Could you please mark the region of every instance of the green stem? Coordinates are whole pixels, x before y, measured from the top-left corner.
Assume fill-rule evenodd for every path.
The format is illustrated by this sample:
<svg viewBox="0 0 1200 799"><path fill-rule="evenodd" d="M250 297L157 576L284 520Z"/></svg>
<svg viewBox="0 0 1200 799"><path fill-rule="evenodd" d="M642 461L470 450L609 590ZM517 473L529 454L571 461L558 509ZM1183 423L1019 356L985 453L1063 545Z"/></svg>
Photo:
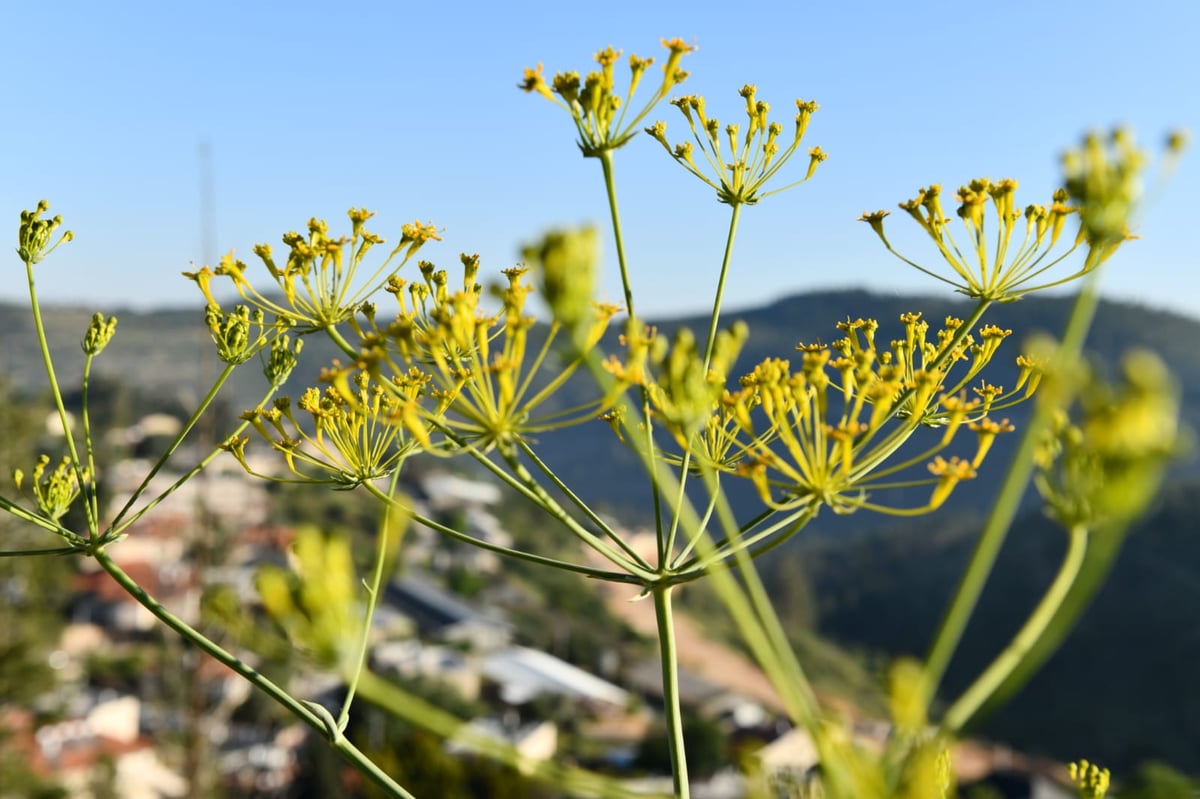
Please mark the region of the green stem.
<svg viewBox="0 0 1200 799"><path fill-rule="evenodd" d="M329 736L330 745L363 774L374 782L389 796L401 799L415 799L412 795L385 773L347 739L329 728L325 719L272 681L236 656L221 647L171 612L147 592L109 557L102 547L92 553L98 564L133 598L166 626L205 653L230 669L312 728Z"/></svg>
<svg viewBox="0 0 1200 799"><path fill-rule="evenodd" d="M631 546L581 498L564 482L552 470L523 438L518 443L521 450L560 492L570 500L598 529L602 531L624 552L648 572L652 569L651 565Z"/></svg>
<svg viewBox="0 0 1200 799"><path fill-rule="evenodd" d="M106 538L111 540L134 524L202 470L225 450L218 447L169 486L127 518L122 519L132 503L132 499L108 527ZM189 422L168 452L173 450L199 418L199 410ZM143 492L156 471L166 464L164 460L157 463L134 496ZM239 436L250 425L250 421L244 421L232 432L231 437ZM214 386L200 410L207 406L220 386ZM259 405L265 404L276 391L277 387L271 387ZM219 380L224 381L226 375Z"/></svg>
<svg viewBox="0 0 1200 799"><path fill-rule="evenodd" d="M80 487L85 501L91 506L91 518L100 519L98 502L99 502L94 454L94 444L91 432L90 415L90 399L89 394L91 366L95 356L89 352L85 358L82 374L81 399L81 419L83 430L87 468L88 472L93 478L89 485Z"/></svg>
<svg viewBox="0 0 1200 799"><path fill-rule="evenodd" d="M152 480L167 463L212 403L235 367L227 363L222 372L171 443L154 464L109 525L112 528L117 528L125 516L142 495ZM244 423L238 432L245 428Z"/></svg>
<svg viewBox="0 0 1200 799"><path fill-rule="evenodd" d="M26 262L27 279L33 320L45 371L46 373L76 477L81 491L86 491L83 466L80 461L68 415L52 361L36 289L32 263ZM98 520L90 503L85 502L85 508L89 533L94 537L99 535Z"/></svg>
<svg viewBox="0 0 1200 799"><path fill-rule="evenodd" d="M690 794L680 699L678 663L670 586L656 586L652 591L656 615L659 647L661 658L663 699L672 769L673 788L676 799L689 799Z"/></svg>
<svg viewBox="0 0 1200 799"><path fill-rule="evenodd" d="M1019 507L1034 468L1034 456L1041 433L1047 422L1051 411L1047 403L1035 403L1035 408L975 550L937 633L925 666L927 702L932 701L990 574L993 565ZM1057 357L1064 363L1078 358L1097 305L1096 273L1092 272L1086 279L1073 308Z"/></svg>
<svg viewBox="0 0 1200 799"><path fill-rule="evenodd" d="M616 192L612 152L606 149L597 154L601 162L622 283L627 314L630 320L636 320L633 293L624 245ZM650 471L652 501L658 542L658 560L661 565L668 562L670 554L663 528L663 513L661 492L656 472ZM651 415L649 392L642 386L641 393L645 448L652 461L656 450Z"/></svg>
<svg viewBox="0 0 1200 799"><path fill-rule="evenodd" d="M710 365L720 320L724 290L731 260L735 238L740 216L741 202L735 202L732 206L729 228L707 333L703 367L706 374ZM680 469L680 494L684 491L687 483L691 458L691 450L684 452ZM674 550L679 524L678 514L674 514L665 549L668 555ZM690 548L690 543L685 552Z"/></svg>
<svg viewBox="0 0 1200 799"><path fill-rule="evenodd" d="M336 327L332 325L324 329L325 333L338 348L349 357L356 360L360 357L360 353L343 337L341 333Z"/></svg>
<svg viewBox="0 0 1200 799"><path fill-rule="evenodd" d="M1085 527L1075 526L1070 530L1068 551L1052 584L1024 625L1004 650L946 712L942 725L953 732L961 730L1016 668L1041 637L1058 612L1080 572L1087 549L1088 531Z"/></svg>
<svg viewBox="0 0 1200 799"><path fill-rule="evenodd" d="M630 317L635 317L633 292L626 259L617 200L612 152L608 150L599 152L598 157L602 165L604 180L618 260L625 300L626 310Z"/></svg>
<svg viewBox="0 0 1200 799"><path fill-rule="evenodd" d="M481 540L405 508L410 515L411 520L460 542L498 554L565 571L575 572L585 576L610 582L620 582L641 585L644 581L637 576L621 572L610 572L502 546ZM375 497L385 503L399 504L396 500L368 482L362 485Z"/></svg>
<svg viewBox="0 0 1200 799"><path fill-rule="evenodd" d="M390 532L392 528L392 514L396 508L394 498L399 478L400 468L393 469L387 495L390 501L384 503L383 514L378 533L378 540L375 561L370 581L367 585L367 601L364 617L360 644L353 672L348 682L347 693L337 720L338 730L344 730L349 720L349 715L357 690L358 684L366 666L373 621L383 580L384 568L390 548Z"/></svg>
<svg viewBox="0 0 1200 799"><path fill-rule="evenodd" d="M51 548L19 550L0 550L0 557L21 557L51 555L64 555L77 553L81 550L75 547L58 547L56 548Z"/></svg>
<svg viewBox="0 0 1200 799"><path fill-rule="evenodd" d="M733 250L735 238L740 216L741 203L735 203L732 207L731 215L727 238L711 315L705 349L704 366L706 371L710 364L721 313L723 295Z"/></svg>

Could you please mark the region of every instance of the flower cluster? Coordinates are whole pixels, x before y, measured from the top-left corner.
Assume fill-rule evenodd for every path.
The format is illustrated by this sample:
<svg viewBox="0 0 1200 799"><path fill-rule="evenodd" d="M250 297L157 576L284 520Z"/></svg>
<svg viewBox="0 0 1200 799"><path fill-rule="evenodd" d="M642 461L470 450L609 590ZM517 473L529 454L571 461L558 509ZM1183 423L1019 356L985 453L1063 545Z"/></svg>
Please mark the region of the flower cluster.
<svg viewBox="0 0 1200 799"><path fill-rule="evenodd" d="M637 113L628 112L636 91L645 73L655 60L631 55L628 60L630 75L628 87L623 96L616 92L614 68L621 55L621 51L605 48L594 55L600 70L590 72L583 78L576 72L559 72L548 85L539 64L535 69L526 69L523 81L518 86L525 91L539 94L567 110L571 115L579 137L578 145L585 157L594 157L621 147L636 135L639 126L652 107L666 96L672 88L686 80L688 73L679 68L682 57L696 48L679 39L662 41L669 53L662 69L662 78L654 93Z"/></svg>
<svg viewBox="0 0 1200 799"><path fill-rule="evenodd" d="M691 173L717 191L718 201L732 205L753 205L763 198L807 181L827 155L820 147L810 148L807 172L803 179L770 191L763 191L766 184L778 173L799 147L812 115L819 108L815 102L796 99L797 111L793 139L781 152L779 141L784 129L782 123L769 121L770 104L757 99L755 86L747 83L739 92L745 101L746 125L744 134L736 123L722 127L717 118L707 116L704 97L694 95L683 96L670 101L685 117L706 167L696 160L696 146L691 142L683 142L672 147L666 137L666 123L659 121L644 131L657 140L675 160ZM728 141L729 155L727 161L722 149L722 136Z"/></svg>
<svg viewBox="0 0 1200 799"><path fill-rule="evenodd" d="M544 331L534 332L536 319L526 307L532 289L524 266L504 270L507 285L492 289L500 307L484 309L488 293L478 280L479 256L461 255L462 277L456 288L448 273L427 261L417 262L419 276L410 281L393 272L383 288L396 299L396 313L388 317L369 301L325 314L324 319L344 318L358 335L357 347L341 339L351 360L324 371L325 390L309 389L295 405L308 414L309 423L301 426L287 397L277 399L271 407L251 410L244 417L273 448L283 454L295 479L353 486L390 473L408 453L418 448L436 455L474 448L482 452L497 446L508 448L537 433L595 418L605 400L597 399L575 408L543 408L599 341L617 307L589 305L597 245L594 234L555 233L527 252L561 318ZM244 360L271 343L266 365L271 384L278 387L294 365L300 341L294 347L281 330L312 327L281 308L276 325L265 324L263 311L240 306L231 314L209 305L210 328L223 358ZM574 355L546 369L564 320L570 324ZM225 445L246 467L245 438L234 438ZM256 296L240 267L237 273L247 296ZM311 226L315 235L324 236L324 224ZM288 270L272 269L272 276L283 277Z"/></svg>
<svg viewBox="0 0 1200 799"><path fill-rule="evenodd" d="M351 318L358 306L376 291L429 240L441 240L434 225L415 222L402 226L400 242L365 280L358 280L358 273L366 256L375 245L384 243L384 239L366 230L364 224L374 214L362 208L348 211L353 230L349 237L330 238L326 221L314 218L309 221L307 236L291 231L282 237L288 248L287 260L280 267L269 244L260 244L253 248L284 297L281 302L257 291L246 276L247 265L230 254L223 257L215 270L206 266L195 272L183 272L184 276L197 283L210 306L220 307L210 288L215 277L227 277L243 300L256 309L274 315L285 327L295 327L299 333L331 329Z"/></svg>
<svg viewBox="0 0 1200 799"><path fill-rule="evenodd" d="M1066 277L1039 283L1041 276L1062 261L1079 246L1082 238L1076 238L1070 247L1055 254L1066 219L1076 209L1067 205L1068 193L1062 189L1055 192L1049 205L1029 205L1022 212L1015 202L1016 180L1006 179L994 182L986 178L980 178L960 187L954 199L959 203L957 214L966 229L967 245L960 248L951 231L941 203L941 188L937 183L921 189L916 197L899 205L924 231L956 275L951 279L917 264L894 249L884 232L884 218L890 214L882 210L861 215L860 220L868 223L890 252L917 269L955 287L960 292L975 299L1004 302L1013 301L1028 293L1059 285L1079 277L1092 267L1088 266ZM987 224L989 203L995 218L996 231L994 241L988 241ZM1013 234L1021 229L1022 217L1024 230L1018 243Z"/></svg>
<svg viewBox="0 0 1200 799"><path fill-rule="evenodd" d="M56 216L50 219L44 219L40 216L50 208L49 203L45 200L41 200L33 211L25 210L21 212L18 236L18 256L30 267L39 262L61 244L72 240L74 234L70 231L65 231L57 241L52 242L53 234L62 223L62 216Z"/></svg>
<svg viewBox="0 0 1200 799"><path fill-rule="evenodd" d="M1034 479L1051 515L1065 527L1122 527L1141 513L1153 498L1169 462L1178 455L1186 436L1179 426L1180 404L1178 388L1159 359L1148 352L1133 352L1122 361L1122 381L1114 387L1087 370L1069 386L1057 385L1070 377L1059 369L1044 401L1057 403L1052 423L1037 454L1038 473ZM1073 419L1069 411L1073 397L1079 407Z"/></svg>
<svg viewBox="0 0 1200 799"><path fill-rule="evenodd" d="M1108 769L1103 769L1085 759L1078 762L1073 762L1068 765L1068 773L1072 783L1077 787L1081 799L1104 799L1110 786L1110 773Z"/></svg>
<svg viewBox="0 0 1200 799"><path fill-rule="evenodd" d="M308 423L301 423L288 397L277 398L270 408L258 408L242 414L259 435L283 455L289 469L295 477L304 482L327 482L346 489L388 475L415 446L414 440L426 437L423 426L415 417L413 408L421 389L421 382L395 377L385 385L371 380L366 372L356 372L353 378L353 390L349 392L332 386L323 391L313 388L307 389L295 404ZM248 471L253 472L244 455L246 438L234 438L224 445Z"/></svg>
<svg viewBox="0 0 1200 799"><path fill-rule="evenodd" d="M997 435L1013 430L1007 420L997 421L988 415L1029 398L1040 380L1040 371L1032 358L1019 358L1020 373L1016 386L1008 391L984 381L967 390L1010 332L986 325L972 335L952 316L934 336L919 314L904 314L904 336L883 347L876 345L876 320L848 320L838 325L846 335L829 345L800 345L799 369L786 359L767 358L740 379L737 390L723 390L725 373L745 333L728 333L710 372L700 381L678 366L677 360L656 353L652 335L626 341L627 361L610 360L609 369L621 382L646 385L656 415L699 467L738 474L753 481L764 503L777 510L824 505L840 513L862 508L895 513L922 513L940 507L958 483L974 477ZM913 510L890 508L868 502L869 490L932 484L929 503ZM921 426L941 430L940 438L918 455L896 462L895 454ZM970 458L940 456L963 428L975 434L975 451ZM880 480L927 461L929 478L889 484ZM686 360L688 339L685 334L675 344Z"/></svg>
<svg viewBox="0 0 1200 799"><path fill-rule="evenodd" d="M46 472L51 460L48 455L43 454L38 458L31 475L31 488L37 508L46 518L56 522L64 516L81 494L81 479L85 483L91 479L88 469L79 469L69 457L63 457L55 468ZM14 473L14 481L19 491L23 487L25 475L23 470L17 469Z"/></svg>

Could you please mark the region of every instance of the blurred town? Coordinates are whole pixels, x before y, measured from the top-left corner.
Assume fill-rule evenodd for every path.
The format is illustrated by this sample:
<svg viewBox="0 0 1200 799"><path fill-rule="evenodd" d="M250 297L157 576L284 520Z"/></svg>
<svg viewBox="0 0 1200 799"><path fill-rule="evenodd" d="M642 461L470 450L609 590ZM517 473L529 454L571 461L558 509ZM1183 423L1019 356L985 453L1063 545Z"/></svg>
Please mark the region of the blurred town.
<svg viewBox="0 0 1200 799"><path fill-rule="evenodd" d="M627 586L611 587L581 578L538 584L538 570L520 570L491 552L449 541L430 528L413 525L375 614L371 631L370 670L456 714L461 732L436 740L438 755L472 764L482 739L506 741L518 752L518 768L496 778L521 781L540 762L555 760L609 775L631 795L669 793L668 760L659 713L661 671L653 640L654 610ZM145 798L360 796L362 782L324 750L319 735L256 698L245 680L171 637L151 614L85 558L73 562L59 632L44 661L53 682L43 691L0 698L0 729L44 796ZM245 619L260 619L224 641L255 667L285 675L292 693L336 712L345 694L345 685L295 652L263 654L255 637L270 624L263 616L255 576L264 565L287 567L297 526L281 510L298 495L271 491L269 483L248 476L233 458L223 458L146 515L112 551L123 568L170 610L220 637L222 624L204 606L217 593ZM817 755L807 734L785 722L781 703L763 674L733 646L716 640L686 614L680 617L681 680L699 799L746 797L749 773L775 786L781 797L817 772ZM412 464L402 489L422 514L504 547L538 532L520 515L505 523L505 502L495 485L445 470L440 464ZM966 742L953 751L961 783L985 783L1005 797L1069 797L1062 767L981 742ZM108 467L110 513L117 513L152 465L143 455L177 434L181 421L159 412L107 433L110 449L131 454ZM849 703L832 700L862 744L881 747L889 730ZM368 501L319 511L337 523L356 525L366 550L374 533ZM368 736L376 747L408 747L378 725ZM173 484L180 476L165 469L153 477L149 497ZM282 465L269 452L252 465L262 473L278 471ZM653 546L653 536L629 533L634 546ZM421 724L410 718L398 735L411 737ZM20 596L21 580L8 579L3 591ZM177 463L195 462L196 453L179 452ZM331 764L323 774L313 766L319 759ZM15 793L0 786L0 797L36 794Z"/></svg>

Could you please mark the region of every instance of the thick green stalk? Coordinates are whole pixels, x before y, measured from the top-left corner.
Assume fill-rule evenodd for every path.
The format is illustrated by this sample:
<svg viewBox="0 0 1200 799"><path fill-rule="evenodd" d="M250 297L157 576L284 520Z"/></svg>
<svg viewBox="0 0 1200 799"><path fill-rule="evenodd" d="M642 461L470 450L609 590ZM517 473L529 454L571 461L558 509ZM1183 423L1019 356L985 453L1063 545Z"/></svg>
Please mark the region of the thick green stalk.
<svg viewBox="0 0 1200 799"><path fill-rule="evenodd" d="M624 295L626 310L630 317L635 317L634 300L632 287L625 252L616 192L612 151L605 150L597 154L602 166L607 199L609 207Z"/></svg>
<svg viewBox="0 0 1200 799"><path fill-rule="evenodd" d="M1034 457L1039 438L1051 412L1046 403L1035 403L1035 408L975 550L937 633L925 666L927 701L931 702L969 621L1014 518L1034 469ZM1094 270L1086 279L1075 303L1057 357L1064 363L1078 358L1098 302L1096 274Z"/></svg>
<svg viewBox="0 0 1200 799"><path fill-rule="evenodd" d="M708 329L704 360L705 370L710 365L715 340L720 321L724 290L731 261L735 238L740 216L741 203L734 203L732 208L726 243Z"/></svg>
<svg viewBox="0 0 1200 799"><path fill-rule="evenodd" d="M1001 684L1009 677L1045 632L1061 607L1080 572L1086 554L1089 532L1085 527L1077 526L1070 530L1068 551L1052 584L1024 625L1009 644L947 711L943 719L943 726L953 732L961 730L987 701Z"/></svg>
<svg viewBox="0 0 1200 799"><path fill-rule="evenodd" d="M689 799L690 793L680 700L678 657L673 619L671 593L673 589L669 586L656 586L652 590L656 616L658 640L661 658L663 699L672 769L673 788L676 799Z"/></svg>
<svg viewBox="0 0 1200 799"><path fill-rule="evenodd" d="M239 658L221 647L179 617L172 613L146 591L110 558L103 548L99 548L92 554L100 566L133 598L166 626L199 649L227 667L315 730L328 736L331 746L365 776L370 779L390 796L402 799L416 799L390 777L347 739L329 726L327 719L293 697L289 693Z"/></svg>

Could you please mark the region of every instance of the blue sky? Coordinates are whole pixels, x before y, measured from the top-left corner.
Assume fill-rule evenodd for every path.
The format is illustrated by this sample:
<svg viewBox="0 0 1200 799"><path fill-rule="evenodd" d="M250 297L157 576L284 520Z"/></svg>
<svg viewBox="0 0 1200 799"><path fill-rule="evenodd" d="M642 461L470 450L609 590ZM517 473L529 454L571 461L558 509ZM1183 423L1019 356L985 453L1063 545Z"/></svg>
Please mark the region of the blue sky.
<svg viewBox="0 0 1200 799"><path fill-rule="evenodd" d="M932 181L951 189L977 176L1019 179L1018 203L1045 202L1058 182L1058 156L1086 130L1126 122L1149 148L1174 126L1200 132L1200 60L1193 38L1200 25L1200 4L1190 2L828 3L656 3L554 4L227 2L20 3L6 9L0 76L8 108L0 138L0 214L10 219L14 245L18 212L45 196L77 236L39 268L39 289L47 300L85 303L103 310L201 303L192 285L178 273L230 249L251 262L251 247L321 216L341 231L351 205L375 209L374 230L394 240L402 223L419 218L445 228L445 239L421 255L453 269L460 251L479 252L487 275L517 263L520 245L552 226L605 221L600 164L580 157L566 113L516 89L523 68L543 61L547 72L590 69L592 53L607 45L660 58L660 37L680 37L700 48L684 61L691 74L683 89L707 96L709 113L731 122L742 112L736 89L751 81L787 125L795 97L819 101L806 141L831 154L811 182L744 211L728 299L735 309L811 288L862 286L903 293L944 291L943 287L890 257L858 217L863 210L890 209ZM674 314L707 308L721 253L728 210L644 135L624 149L617 160L618 187L641 313ZM1194 150L1145 214L1137 241L1118 256L1104 281L1107 294L1200 315L1200 273L1193 234L1200 211L1200 152ZM201 144L209 146L215 211L210 243L203 234ZM936 266L934 254L893 215L888 229L908 252ZM0 300L20 299L26 290L14 255L10 281L0 285ZM604 294L615 301L620 294L611 248L605 260ZM678 111L664 104L652 117L666 120L674 141L683 131ZM798 178L808 159L791 164Z"/></svg>

